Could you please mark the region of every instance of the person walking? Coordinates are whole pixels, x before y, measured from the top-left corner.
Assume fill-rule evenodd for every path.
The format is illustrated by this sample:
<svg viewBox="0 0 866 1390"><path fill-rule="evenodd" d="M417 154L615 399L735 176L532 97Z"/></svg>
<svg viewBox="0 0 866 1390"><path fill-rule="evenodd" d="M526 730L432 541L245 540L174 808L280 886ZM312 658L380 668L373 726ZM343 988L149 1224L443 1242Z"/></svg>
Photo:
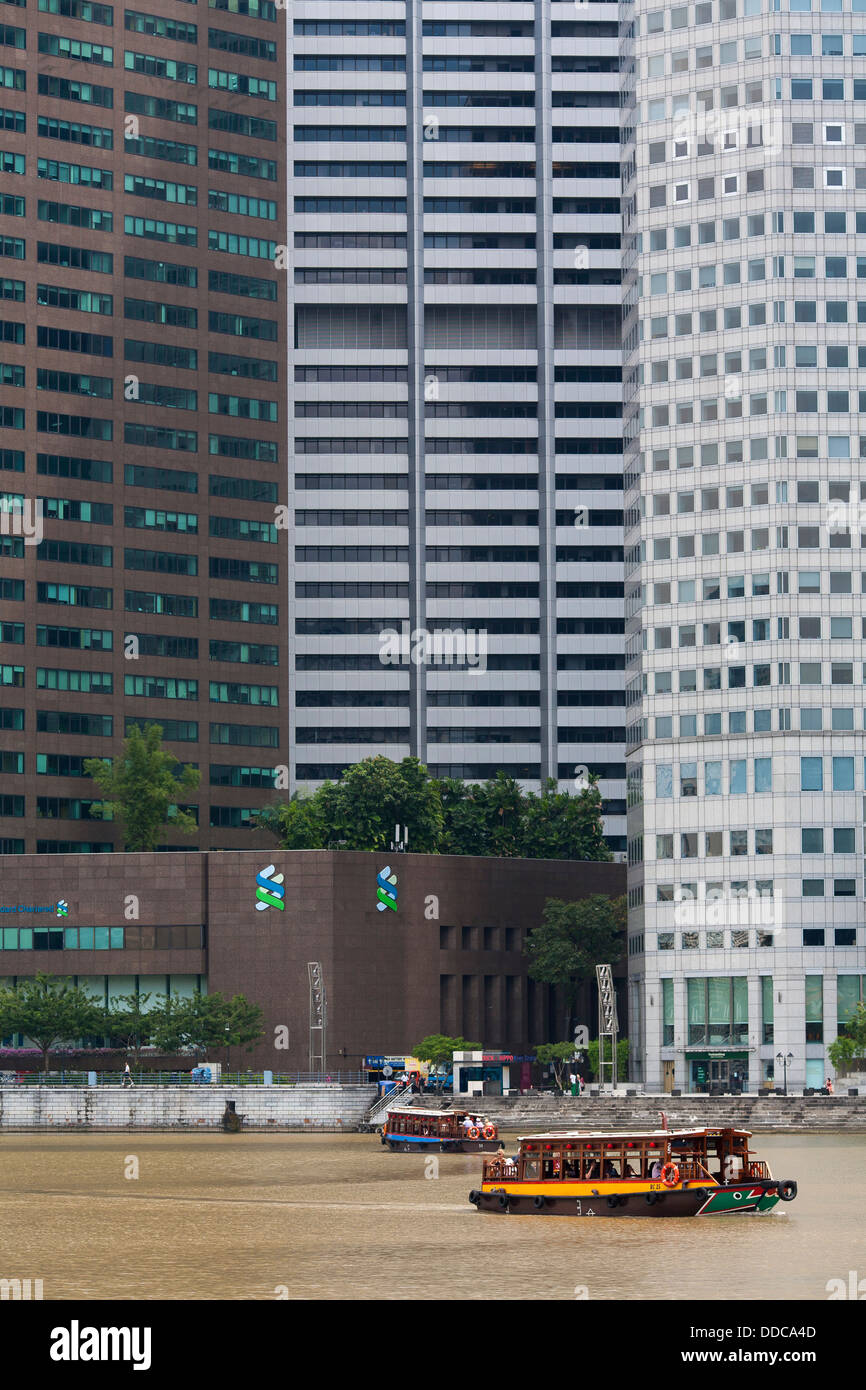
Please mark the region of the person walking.
<svg viewBox="0 0 866 1390"><path fill-rule="evenodd" d="M579 1095L577 1074L572 1071L569 1077L572 1097Z"/></svg>
<svg viewBox="0 0 866 1390"><path fill-rule="evenodd" d="M122 1087L125 1088L128 1086L134 1087L134 1083L128 1061L125 1063L122 1081Z"/></svg>

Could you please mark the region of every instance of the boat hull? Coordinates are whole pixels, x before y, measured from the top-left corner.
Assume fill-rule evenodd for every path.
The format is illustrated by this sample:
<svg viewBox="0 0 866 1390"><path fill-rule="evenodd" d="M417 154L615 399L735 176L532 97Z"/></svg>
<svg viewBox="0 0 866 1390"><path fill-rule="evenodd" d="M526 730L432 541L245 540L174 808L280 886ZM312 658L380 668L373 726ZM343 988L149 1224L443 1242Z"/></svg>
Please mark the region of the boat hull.
<svg viewBox="0 0 866 1390"><path fill-rule="evenodd" d="M400 1135L392 1137L385 1135L382 1142L393 1152L410 1152L414 1151L454 1153L496 1153L501 1145L499 1139L489 1140L452 1139L435 1137L406 1136Z"/></svg>
<svg viewBox="0 0 866 1390"><path fill-rule="evenodd" d="M598 1189L597 1195L539 1191L539 1184L526 1184L534 1190L520 1192L521 1184L510 1183L505 1186L486 1185L476 1196L475 1205L479 1211L513 1215L559 1215L577 1217L673 1218L728 1214L765 1212L772 1209L779 1200L777 1183L760 1181L711 1187L681 1186L677 1188L634 1192Z"/></svg>

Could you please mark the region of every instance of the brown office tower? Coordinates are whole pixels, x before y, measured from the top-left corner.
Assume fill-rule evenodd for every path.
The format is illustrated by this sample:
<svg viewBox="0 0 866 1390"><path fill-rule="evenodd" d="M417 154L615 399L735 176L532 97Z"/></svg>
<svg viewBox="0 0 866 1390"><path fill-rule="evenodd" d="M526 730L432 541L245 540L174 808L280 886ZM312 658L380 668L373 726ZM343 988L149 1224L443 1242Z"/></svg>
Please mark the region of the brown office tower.
<svg viewBox="0 0 866 1390"><path fill-rule="evenodd" d="M249 825L254 810L274 799L275 770L286 762L286 535L279 506L286 501L285 320L285 15L268 0L148 0L146 11L84 0L2 0L0 7L0 571L0 853L106 851L123 848L118 827L91 815L100 791L82 768L87 757L117 757L131 724L158 721L170 751L200 769L200 788L184 797L198 810L198 836L165 832L166 848L250 848L273 841Z"/></svg>

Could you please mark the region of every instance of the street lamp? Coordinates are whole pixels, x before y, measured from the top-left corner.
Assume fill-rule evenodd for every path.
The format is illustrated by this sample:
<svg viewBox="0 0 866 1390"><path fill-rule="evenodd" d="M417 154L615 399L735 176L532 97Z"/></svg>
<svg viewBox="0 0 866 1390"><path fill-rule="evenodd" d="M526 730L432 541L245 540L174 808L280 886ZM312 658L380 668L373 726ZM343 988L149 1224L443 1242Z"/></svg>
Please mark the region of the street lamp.
<svg viewBox="0 0 866 1390"><path fill-rule="evenodd" d="M226 1050L226 1071L229 1072L230 1066L229 1036L230 1028L228 1022L225 1026Z"/></svg>
<svg viewBox="0 0 866 1390"><path fill-rule="evenodd" d="M787 1072L788 1066L794 1061L794 1055L790 1052L783 1054L780 1051L776 1056L776 1062L782 1065L783 1069L783 1094L787 1097Z"/></svg>

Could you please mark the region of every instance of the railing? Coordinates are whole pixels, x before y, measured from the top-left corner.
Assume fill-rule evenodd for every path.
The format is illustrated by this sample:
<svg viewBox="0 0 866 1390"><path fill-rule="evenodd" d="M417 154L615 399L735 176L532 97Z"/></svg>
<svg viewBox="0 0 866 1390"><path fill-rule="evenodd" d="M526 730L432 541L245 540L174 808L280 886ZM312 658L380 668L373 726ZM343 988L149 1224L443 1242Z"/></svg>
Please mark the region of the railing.
<svg viewBox="0 0 866 1390"><path fill-rule="evenodd" d="M399 1089L395 1088L377 1099L369 1109L365 1118L368 1123L373 1123L383 1118L394 1103L412 1094L412 1088L411 1083Z"/></svg>
<svg viewBox="0 0 866 1390"><path fill-rule="evenodd" d="M518 1164L508 1159L504 1160L496 1155L491 1158L484 1158L482 1165L482 1181L497 1181L514 1180L518 1179Z"/></svg>
<svg viewBox="0 0 866 1390"><path fill-rule="evenodd" d="M213 1075L210 1083L192 1077L190 1071L142 1071L130 1072L132 1086L164 1086L229 1085L233 1086L264 1085L263 1072L222 1072L221 1076ZM0 1080L0 1085L51 1086L88 1086L90 1073L86 1071L64 1071L54 1072L23 1072ZM273 1085L290 1086L302 1084L370 1084L366 1073L351 1071L334 1071L329 1073L297 1072L273 1075ZM121 1086L124 1081L124 1072L96 1072L96 1084L100 1086Z"/></svg>

